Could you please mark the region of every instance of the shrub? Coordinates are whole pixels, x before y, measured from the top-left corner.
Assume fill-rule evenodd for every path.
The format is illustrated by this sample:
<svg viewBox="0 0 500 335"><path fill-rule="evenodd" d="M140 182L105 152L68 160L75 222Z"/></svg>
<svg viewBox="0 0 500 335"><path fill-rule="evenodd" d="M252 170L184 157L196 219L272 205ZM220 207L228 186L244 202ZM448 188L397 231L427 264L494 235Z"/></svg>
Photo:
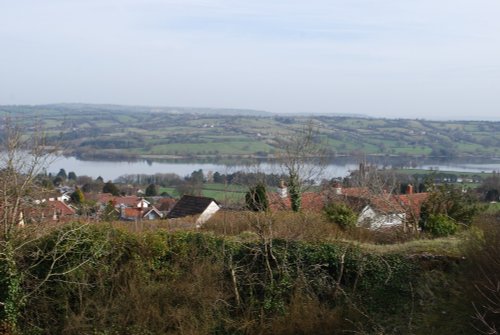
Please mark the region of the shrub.
<svg viewBox="0 0 500 335"><path fill-rule="evenodd" d="M469 226L472 222L475 215L480 211L481 207L478 203L476 198L470 193L463 193L462 189L451 185L441 185L434 188L430 193L429 197L426 202L422 205L420 219L421 229L426 230L427 222L432 215L437 216L444 216L456 222Z"/></svg>
<svg viewBox="0 0 500 335"><path fill-rule="evenodd" d="M344 229L356 226L357 217L353 210L345 204L341 203L331 203L324 208L324 211L329 221L337 224Z"/></svg>
<svg viewBox="0 0 500 335"><path fill-rule="evenodd" d="M148 196L157 196L158 194L158 189L156 185L154 184L149 184L145 191L145 195Z"/></svg>
<svg viewBox="0 0 500 335"><path fill-rule="evenodd" d="M253 187L247 192L245 196L246 204L248 209L254 211L264 211L268 210L269 204L267 197L267 193L265 185L260 183Z"/></svg>
<svg viewBox="0 0 500 335"><path fill-rule="evenodd" d="M430 214L426 222L423 230L429 233L435 237L439 237L452 235L456 233L458 226L454 220L447 216L442 214Z"/></svg>
<svg viewBox="0 0 500 335"><path fill-rule="evenodd" d="M497 334L500 327L500 259L498 256L500 253L500 215L496 214L483 214L476 220L475 224L479 229L476 234L471 236L467 252L467 258L469 265L469 272L468 291L472 296L472 304L475 310L473 315L475 327L483 334Z"/></svg>

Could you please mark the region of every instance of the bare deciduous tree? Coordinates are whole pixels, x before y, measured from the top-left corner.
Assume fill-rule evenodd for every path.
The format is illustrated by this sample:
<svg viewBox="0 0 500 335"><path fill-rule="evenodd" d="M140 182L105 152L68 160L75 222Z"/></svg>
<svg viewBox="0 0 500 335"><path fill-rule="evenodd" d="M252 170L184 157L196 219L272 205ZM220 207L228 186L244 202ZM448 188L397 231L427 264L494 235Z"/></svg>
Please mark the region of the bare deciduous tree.
<svg viewBox="0 0 500 335"><path fill-rule="evenodd" d="M301 210L301 202L302 193L317 180L320 178L326 166L326 160L325 151L319 140L317 127L311 122L309 122L291 137L287 139L283 149L278 155L279 162L284 172L288 177L288 189L290 196L292 210L297 212Z"/></svg>
<svg viewBox="0 0 500 335"><path fill-rule="evenodd" d="M56 231L55 244L48 250L37 249L37 242L55 227L48 227L42 224L29 223L30 214L39 210L36 202L43 192L43 188L37 181L38 176L43 173L54 158L55 148L46 146L45 137L41 131L36 130L28 134L24 133L7 118L3 123L0 142L0 271L2 278L2 285L5 289L0 298L0 310L3 310L4 323L8 333L16 334L19 332L18 323L23 309L29 298L47 282L75 270L87 262L83 259L62 272L57 267L67 254L74 252L82 242L81 225L76 225L64 230ZM35 278L32 270L42 262L48 265L48 269L42 277ZM35 250L31 253L35 256L32 263L25 262L22 256L26 249Z"/></svg>

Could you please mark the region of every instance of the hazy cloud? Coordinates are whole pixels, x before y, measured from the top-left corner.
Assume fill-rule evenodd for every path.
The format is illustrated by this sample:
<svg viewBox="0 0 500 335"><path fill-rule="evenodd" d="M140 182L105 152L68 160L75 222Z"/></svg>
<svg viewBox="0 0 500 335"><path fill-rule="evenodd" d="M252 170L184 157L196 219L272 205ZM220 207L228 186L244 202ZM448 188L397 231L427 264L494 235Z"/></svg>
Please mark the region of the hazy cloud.
<svg viewBox="0 0 500 335"><path fill-rule="evenodd" d="M358 113L376 116L446 118L498 118L500 102L500 3L494 0L418 1L384 0L306 1L146 0L104 0L68 1L0 0L0 104L77 102L255 108L278 112Z"/></svg>

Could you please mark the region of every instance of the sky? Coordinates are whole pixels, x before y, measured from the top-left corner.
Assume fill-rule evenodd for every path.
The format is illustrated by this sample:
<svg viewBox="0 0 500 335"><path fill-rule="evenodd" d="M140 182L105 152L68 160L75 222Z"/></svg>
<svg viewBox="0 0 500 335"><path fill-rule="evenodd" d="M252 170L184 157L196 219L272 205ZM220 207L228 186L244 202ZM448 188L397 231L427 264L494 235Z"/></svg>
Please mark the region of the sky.
<svg viewBox="0 0 500 335"><path fill-rule="evenodd" d="M350 113L393 118L460 119L500 120L500 0L490 0L244 0L0 0L0 105L21 104L42 104L68 102L136 105L258 109L278 113L346 114Z"/></svg>

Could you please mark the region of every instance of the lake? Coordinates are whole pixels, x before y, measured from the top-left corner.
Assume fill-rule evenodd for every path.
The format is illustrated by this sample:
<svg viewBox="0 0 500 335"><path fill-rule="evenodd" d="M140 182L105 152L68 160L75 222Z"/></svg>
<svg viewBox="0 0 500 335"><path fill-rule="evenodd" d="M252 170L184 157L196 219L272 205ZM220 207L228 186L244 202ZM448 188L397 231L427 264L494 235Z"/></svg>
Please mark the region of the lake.
<svg viewBox="0 0 500 335"><path fill-rule="evenodd" d="M73 171L78 175L87 175L94 178L101 176L105 181L113 180L122 175L131 174L175 173L181 176L185 176L196 170L201 169L206 172L232 173L238 171L276 173L283 172L278 164L263 160L252 165L243 163L235 159L226 163L195 161L182 162L140 160L131 162L121 161L92 161L80 160L74 157L66 157L60 156L47 168L47 172L55 174L62 168L67 172ZM395 167L399 168L406 167L444 171L473 172L478 173L485 172L500 171L500 160L486 159L456 159L452 160L384 157L365 157L361 159L356 157L338 157L330 160L322 176L323 178L344 177L351 171L357 169L361 160L383 167Z"/></svg>

